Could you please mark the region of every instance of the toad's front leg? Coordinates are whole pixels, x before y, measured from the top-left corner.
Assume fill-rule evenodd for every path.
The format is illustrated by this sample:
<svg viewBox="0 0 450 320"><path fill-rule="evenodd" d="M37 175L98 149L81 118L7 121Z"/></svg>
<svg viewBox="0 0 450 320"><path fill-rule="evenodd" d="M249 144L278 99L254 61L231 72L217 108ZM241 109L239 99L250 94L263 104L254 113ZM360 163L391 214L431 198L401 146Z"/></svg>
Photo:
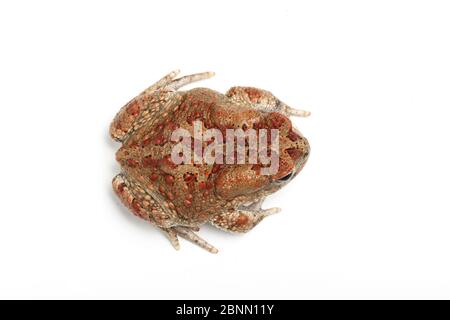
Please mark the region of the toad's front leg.
<svg viewBox="0 0 450 320"><path fill-rule="evenodd" d="M226 95L232 99L237 101L248 105L255 109L267 112L279 112L287 116L309 117L310 113L309 111L295 109L287 105L283 102L277 98L270 92L262 89L251 87L232 87L227 91Z"/></svg>
<svg viewBox="0 0 450 320"><path fill-rule="evenodd" d="M246 207L227 212L214 216L210 221L211 224L223 230L233 232L240 232L244 233L250 231L254 227L266 217L273 214L280 212L282 210L279 208L261 209L257 207Z"/></svg>

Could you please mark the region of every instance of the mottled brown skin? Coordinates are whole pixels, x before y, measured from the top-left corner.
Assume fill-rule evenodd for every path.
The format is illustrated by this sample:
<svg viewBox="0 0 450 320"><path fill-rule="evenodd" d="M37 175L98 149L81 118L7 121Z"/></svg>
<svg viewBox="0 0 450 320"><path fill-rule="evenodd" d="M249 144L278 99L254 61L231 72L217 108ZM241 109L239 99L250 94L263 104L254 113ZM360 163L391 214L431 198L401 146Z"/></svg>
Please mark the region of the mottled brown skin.
<svg viewBox="0 0 450 320"><path fill-rule="evenodd" d="M161 88L150 88L129 102L118 114L111 125L110 132L113 138L123 143L115 156L122 167L122 173L113 180L113 188L124 203L136 215L153 223L165 231L176 248L179 245L175 235L181 235L212 252L217 252L214 248L191 232L207 222L229 231L245 232L249 230L265 216L260 206L264 198L278 190L299 173L308 158L309 152L309 143L292 125L279 100L266 91L254 88L234 87L225 95L206 88L197 88L184 92L170 86L178 80L172 75ZM279 129L279 171L274 175L261 175L262 164L185 164L175 165L171 160L171 152L177 141L171 141L171 133L178 128L184 128L193 134L193 123L196 119L204 124L203 130L214 128L221 130L225 138L225 129ZM291 174L287 181L279 180ZM204 149L209 142L203 142ZM192 82L199 79L188 79Z"/></svg>

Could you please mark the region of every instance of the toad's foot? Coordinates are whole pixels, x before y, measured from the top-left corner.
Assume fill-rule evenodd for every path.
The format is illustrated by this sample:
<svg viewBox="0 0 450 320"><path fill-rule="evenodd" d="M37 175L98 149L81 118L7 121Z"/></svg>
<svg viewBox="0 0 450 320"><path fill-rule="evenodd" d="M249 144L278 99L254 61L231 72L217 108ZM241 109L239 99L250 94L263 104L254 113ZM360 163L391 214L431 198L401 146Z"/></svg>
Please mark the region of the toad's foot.
<svg viewBox="0 0 450 320"><path fill-rule="evenodd" d="M205 72L193 74L177 78L176 77L180 72L180 70L174 70L162 78L154 84L139 94L142 95L147 95L159 90L175 91L182 87L191 83L207 79L212 77L216 74L213 72Z"/></svg>
<svg viewBox="0 0 450 320"><path fill-rule="evenodd" d="M281 208L260 209L261 203L259 200L258 202L247 207L241 209L237 209L233 211L227 212L214 216L210 221L211 224L217 227L226 231L237 232L246 232L250 230L254 227L265 218L270 215L275 214L280 212Z"/></svg>
<svg viewBox="0 0 450 320"><path fill-rule="evenodd" d="M207 79L212 77L216 74L213 72L202 72L204 73L199 73L185 76L178 78L174 80L169 84L168 83L167 89L175 91L182 87L191 83Z"/></svg>
<svg viewBox="0 0 450 320"><path fill-rule="evenodd" d="M284 106L283 106L285 111L284 112L289 116L306 117L310 116L311 112L309 111L297 109L290 107L284 104Z"/></svg>
<svg viewBox="0 0 450 320"><path fill-rule="evenodd" d="M182 226L176 226L178 227L165 228L161 228L165 233L171 243L176 250L180 250L180 247L177 235L178 235L195 244L211 253L217 253L218 251L216 248L200 237L194 232L200 229L196 227L191 228Z"/></svg>

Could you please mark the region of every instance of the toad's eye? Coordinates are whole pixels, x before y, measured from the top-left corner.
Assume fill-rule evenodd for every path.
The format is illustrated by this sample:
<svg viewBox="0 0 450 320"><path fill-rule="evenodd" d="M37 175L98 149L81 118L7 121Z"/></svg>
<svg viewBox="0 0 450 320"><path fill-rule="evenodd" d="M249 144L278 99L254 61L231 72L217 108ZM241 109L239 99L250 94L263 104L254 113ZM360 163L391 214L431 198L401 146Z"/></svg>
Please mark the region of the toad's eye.
<svg viewBox="0 0 450 320"><path fill-rule="evenodd" d="M289 173L285 176L277 180L278 181L284 181L282 182L287 181L291 178L292 175L292 172Z"/></svg>

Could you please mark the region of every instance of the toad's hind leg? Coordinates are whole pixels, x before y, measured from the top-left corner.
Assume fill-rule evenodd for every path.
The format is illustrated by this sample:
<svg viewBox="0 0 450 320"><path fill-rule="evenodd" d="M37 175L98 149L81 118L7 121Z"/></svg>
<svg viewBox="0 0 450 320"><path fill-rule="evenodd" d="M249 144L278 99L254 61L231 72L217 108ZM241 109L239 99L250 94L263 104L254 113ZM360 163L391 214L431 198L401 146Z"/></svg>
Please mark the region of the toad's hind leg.
<svg viewBox="0 0 450 320"><path fill-rule="evenodd" d="M226 95L234 100L245 103L258 110L269 112L279 112L289 116L308 117L311 113L308 111L295 109L287 105L274 96L271 92L264 90L256 88L250 87L232 87L227 91Z"/></svg>
<svg viewBox="0 0 450 320"><path fill-rule="evenodd" d="M213 77L216 74L213 72L202 72L204 73L200 73L184 76L180 78L173 80L167 87L168 89L173 90L177 90L182 87L191 83L199 81Z"/></svg>
<svg viewBox="0 0 450 320"><path fill-rule="evenodd" d="M171 229L175 231L178 235L191 242L206 250L211 253L217 253L218 251L215 247L210 244L205 240L200 237L194 232L192 228L182 226L178 226L176 227L172 227Z"/></svg>
<svg viewBox="0 0 450 320"><path fill-rule="evenodd" d="M124 205L135 215L156 225L161 228L167 228L173 225L174 215L168 207L164 207L159 199L146 191L136 182L130 179L125 173L122 173L113 178L112 185L114 191Z"/></svg>
<svg viewBox="0 0 450 320"><path fill-rule="evenodd" d="M216 253L219 251L215 247L210 244L205 240L198 236L194 231L199 231L199 228L195 227L175 226L177 227L165 228L159 228L164 232L171 243L176 250L179 250L180 248L178 237L178 235L187 240L212 253Z"/></svg>
<svg viewBox="0 0 450 320"><path fill-rule="evenodd" d="M173 226L174 224L174 217L163 208L159 202L137 185L130 180L126 175L122 173L116 176L113 180L113 189L124 205L130 209L133 214L156 225L159 229L163 231L175 249L179 250L180 247L178 239L178 235L188 240L212 253L217 253L218 250L194 233L194 231L199 231L198 227Z"/></svg>
<svg viewBox="0 0 450 320"><path fill-rule="evenodd" d="M177 236L177 232L172 228L160 228L165 234L171 243L173 247L177 250L181 249L180 248L179 241Z"/></svg>
<svg viewBox="0 0 450 320"><path fill-rule="evenodd" d="M140 95L146 95L151 94L156 91L160 90L164 88L174 80L176 76L181 72L177 69L169 73L152 85L140 93Z"/></svg>
<svg viewBox="0 0 450 320"><path fill-rule="evenodd" d="M180 95L170 91L163 90L177 75L179 72L178 70L170 73L165 76L131 100L119 110L111 124L109 130L110 136L115 140L121 142L125 141L133 131L148 122L158 117L159 113L169 101L176 102L177 97Z"/></svg>
<svg viewBox="0 0 450 320"><path fill-rule="evenodd" d="M135 130L147 123L156 119L160 116L161 111L169 105L176 105L180 101L182 94L176 90L183 86L193 82L198 81L212 77L215 73L209 72L200 73L190 75L175 79L179 73L179 69L171 72L143 91L119 110L110 126L110 136L115 140L121 142L125 141L130 135Z"/></svg>
<svg viewBox="0 0 450 320"><path fill-rule="evenodd" d="M175 70L170 73L142 92L140 95L150 94L158 90L164 90L175 91L182 87L191 83L207 79L212 77L216 74L213 72L205 72L193 74L185 76L175 79L175 78L180 72L179 70Z"/></svg>

